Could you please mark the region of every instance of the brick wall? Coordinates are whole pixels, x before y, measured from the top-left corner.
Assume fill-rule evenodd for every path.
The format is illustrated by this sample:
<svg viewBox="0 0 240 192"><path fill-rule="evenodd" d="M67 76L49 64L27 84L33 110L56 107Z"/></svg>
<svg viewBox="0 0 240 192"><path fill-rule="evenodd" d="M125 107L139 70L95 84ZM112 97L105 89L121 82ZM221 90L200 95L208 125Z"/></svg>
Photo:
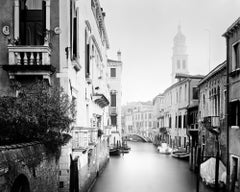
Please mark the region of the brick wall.
<svg viewBox="0 0 240 192"><path fill-rule="evenodd" d="M57 190L58 176L57 178L58 170L58 163L55 156L46 154L46 151L44 146L36 142L30 143L17 145L5 146L0 147L0 192L9 192L12 188L17 186L17 182L20 178L21 183L25 178L26 183L25 183L31 192L56 192Z"/></svg>

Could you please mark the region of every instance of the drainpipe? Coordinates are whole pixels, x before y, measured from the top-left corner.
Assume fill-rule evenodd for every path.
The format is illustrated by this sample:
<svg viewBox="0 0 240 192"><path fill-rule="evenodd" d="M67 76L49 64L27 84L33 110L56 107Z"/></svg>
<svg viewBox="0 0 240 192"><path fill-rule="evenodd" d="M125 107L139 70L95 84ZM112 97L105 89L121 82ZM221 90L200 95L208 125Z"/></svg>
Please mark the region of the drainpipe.
<svg viewBox="0 0 240 192"><path fill-rule="evenodd" d="M226 172L226 181L227 191L230 191L230 165L229 154L230 156L229 147L229 124L230 126L229 117L230 108L229 103L229 63L230 59L229 48L229 38L230 37L226 36L227 53L227 57L226 64L227 64L226 69L227 73L226 86L226 118L227 134L226 143L227 151L227 155Z"/></svg>

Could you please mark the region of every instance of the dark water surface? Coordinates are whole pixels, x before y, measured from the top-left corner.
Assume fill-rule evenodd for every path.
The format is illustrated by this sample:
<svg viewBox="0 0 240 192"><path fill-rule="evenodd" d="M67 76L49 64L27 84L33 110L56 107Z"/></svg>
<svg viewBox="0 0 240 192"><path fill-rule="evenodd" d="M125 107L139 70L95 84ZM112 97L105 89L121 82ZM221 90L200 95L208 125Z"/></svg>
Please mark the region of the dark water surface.
<svg viewBox="0 0 240 192"><path fill-rule="evenodd" d="M117 157L111 157L109 162L106 168L103 173L99 176L91 192L196 192L196 176L189 169L187 162L172 158L171 156L160 154L157 152L156 147L149 143L139 143L129 142L131 149L130 153L123 156ZM210 192L210 190L204 187L202 183L200 183L200 192Z"/></svg>

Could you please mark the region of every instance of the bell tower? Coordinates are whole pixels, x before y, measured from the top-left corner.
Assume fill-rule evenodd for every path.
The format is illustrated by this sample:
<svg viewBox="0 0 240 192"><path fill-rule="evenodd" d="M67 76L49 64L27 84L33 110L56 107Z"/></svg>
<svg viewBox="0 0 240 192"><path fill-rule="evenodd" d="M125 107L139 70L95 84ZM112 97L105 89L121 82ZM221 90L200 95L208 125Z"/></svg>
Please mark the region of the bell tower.
<svg viewBox="0 0 240 192"><path fill-rule="evenodd" d="M178 73L184 74L188 74L188 56L186 52L187 48L186 47L186 39L181 30L181 26L179 24L178 29L178 31L174 38L174 42L172 60L172 75L171 73L172 79L172 83L178 82L177 81L174 76Z"/></svg>

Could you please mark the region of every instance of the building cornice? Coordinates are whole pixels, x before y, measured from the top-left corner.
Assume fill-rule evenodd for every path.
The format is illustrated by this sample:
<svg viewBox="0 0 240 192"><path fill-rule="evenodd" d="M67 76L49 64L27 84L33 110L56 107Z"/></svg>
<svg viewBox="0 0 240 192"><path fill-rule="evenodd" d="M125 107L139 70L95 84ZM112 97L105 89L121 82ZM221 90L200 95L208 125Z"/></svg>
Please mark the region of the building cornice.
<svg viewBox="0 0 240 192"><path fill-rule="evenodd" d="M215 67L212 71L211 71L199 82L198 86L200 86L208 80L212 78L214 76L219 73L223 70L226 70L226 61L224 61L224 62Z"/></svg>
<svg viewBox="0 0 240 192"><path fill-rule="evenodd" d="M97 15L96 19L97 19L100 25L100 27L99 25L100 29L103 31L104 40L106 41L106 46L109 50L110 46L109 41L106 28L103 14L105 14L102 11L99 0L94 0L96 6L96 10L98 14Z"/></svg>
<svg viewBox="0 0 240 192"><path fill-rule="evenodd" d="M230 37L232 34L238 30L239 30L240 26L240 16L226 31L222 36L226 37Z"/></svg>

